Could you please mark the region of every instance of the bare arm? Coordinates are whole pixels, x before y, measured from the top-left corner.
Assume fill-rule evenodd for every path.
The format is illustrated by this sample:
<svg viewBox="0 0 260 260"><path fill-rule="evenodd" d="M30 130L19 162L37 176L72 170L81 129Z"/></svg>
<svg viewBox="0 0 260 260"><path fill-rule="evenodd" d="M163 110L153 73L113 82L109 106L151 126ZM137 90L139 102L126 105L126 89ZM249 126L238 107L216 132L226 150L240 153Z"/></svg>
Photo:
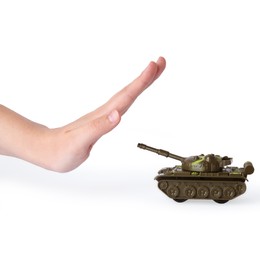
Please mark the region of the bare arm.
<svg viewBox="0 0 260 260"><path fill-rule="evenodd" d="M99 138L113 129L120 121L121 117L128 109L139 95L159 77L165 68L166 64L165 59L160 57L157 62L150 62L148 66L139 77L116 94L106 103L94 111L89 113L75 121L65 126L54 129L50 129L45 126L39 124L31 121L25 118L0 104L0 154L19 158L30 162L39 166L53 171L62 172L72 171L87 159L93 146Z"/></svg>

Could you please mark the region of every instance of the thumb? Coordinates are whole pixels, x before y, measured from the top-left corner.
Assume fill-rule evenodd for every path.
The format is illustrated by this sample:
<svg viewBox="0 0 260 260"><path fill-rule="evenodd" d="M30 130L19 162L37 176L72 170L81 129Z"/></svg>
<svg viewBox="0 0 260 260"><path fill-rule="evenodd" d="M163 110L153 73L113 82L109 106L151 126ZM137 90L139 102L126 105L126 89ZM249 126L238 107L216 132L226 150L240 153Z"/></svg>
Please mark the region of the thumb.
<svg viewBox="0 0 260 260"><path fill-rule="evenodd" d="M91 143L94 143L101 137L105 134L109 132L116 127L119 123L121 118L117 110L113 110L110 114L101 116L102 117L97 118L90 122L90 123L88 131L89 138Z"/></svg>

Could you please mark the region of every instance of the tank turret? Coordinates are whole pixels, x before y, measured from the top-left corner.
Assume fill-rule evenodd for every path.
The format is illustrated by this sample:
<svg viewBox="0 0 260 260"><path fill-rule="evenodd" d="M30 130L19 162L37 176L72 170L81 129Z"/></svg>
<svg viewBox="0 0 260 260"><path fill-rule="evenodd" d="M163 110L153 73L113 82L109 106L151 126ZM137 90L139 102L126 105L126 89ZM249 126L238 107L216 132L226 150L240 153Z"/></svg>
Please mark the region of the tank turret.
<svg viewBox="0 0 260 260"><path fill-rule="evenodd" d="M182 202L188 199L211 199L219 203L224 203L242 194L246 191L245 181L247 180L247 175L254 173L254 168L252 163L248 161L244 163L243 167L239 168L240 167L229 166L232 162L232 158L226 156L222 157L218 155L211 154L205 155L199 155L187 157L182 157L161 149L157 149L140 143L137 146L142 149L156 153L159 155L171 158L180 161L182 165L177 165L173 167L169 167L159 170L158 174L155 178L158 182L159 189L165 193L169 197L178 202Z"/></svg>
<svg viewBox="0 0 260 260"><path fill-rule="evenodd" d="M178 160L183 163L182 164L182 170L186 171L199 172L217 172L222 170L224 166L230 165L232 162L232 158L226 157L228 156L220 157L222 156L212 154L204 155L203 154L194 156L187 157L183 157L176 155L164 150L151 147L144 144L139 143L138 146L139 148L147 150L158 154L167 157Z"/></svg>

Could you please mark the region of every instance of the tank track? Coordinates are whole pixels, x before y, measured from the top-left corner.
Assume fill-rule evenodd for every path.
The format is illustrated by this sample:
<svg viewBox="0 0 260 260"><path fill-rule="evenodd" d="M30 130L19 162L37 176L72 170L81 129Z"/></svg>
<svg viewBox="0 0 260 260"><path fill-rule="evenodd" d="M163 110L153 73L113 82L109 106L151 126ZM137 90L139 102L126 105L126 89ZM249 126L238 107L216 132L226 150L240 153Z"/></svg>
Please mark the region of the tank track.
<svg viewBox="0 0 260 260"><path fill-rule="evenodd" d="M218 203L224 203L241 195L246 192L246 185L243 180L232 180L234 181L227 180L223 181L223 180L190 180L173 179L160 177L161 178L157 178L158 182L158 186L161 191L165 193L168 197L178 202L183 202L189 199L206 199L213 200Z"/></svg>

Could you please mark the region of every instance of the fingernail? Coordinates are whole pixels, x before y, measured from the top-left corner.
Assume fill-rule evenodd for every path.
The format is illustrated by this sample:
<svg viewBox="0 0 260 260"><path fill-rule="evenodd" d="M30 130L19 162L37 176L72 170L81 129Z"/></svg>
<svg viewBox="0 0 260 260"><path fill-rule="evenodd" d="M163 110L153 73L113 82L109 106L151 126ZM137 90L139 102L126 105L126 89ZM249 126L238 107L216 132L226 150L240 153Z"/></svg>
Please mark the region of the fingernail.
<svg viewBox="0 0 260 260"><path fill-rule="evenodd" d="M119 118L119 114L117 110L113 110L109 115L108 118L111 123L116 123L117 122Z"/></svg>

